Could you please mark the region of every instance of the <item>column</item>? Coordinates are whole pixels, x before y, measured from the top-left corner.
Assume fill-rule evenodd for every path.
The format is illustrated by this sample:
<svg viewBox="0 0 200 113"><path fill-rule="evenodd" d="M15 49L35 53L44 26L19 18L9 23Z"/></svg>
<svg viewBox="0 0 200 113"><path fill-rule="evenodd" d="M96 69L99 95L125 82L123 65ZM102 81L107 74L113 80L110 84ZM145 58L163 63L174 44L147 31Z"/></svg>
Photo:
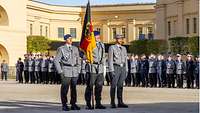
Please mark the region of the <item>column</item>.
<svg viewBox="0 0 200 113"><path fill-rule="evenodd" d="M136 20L135 19L133 20L129 20L128 23L128 42L130 42L134 40L136 40L136 30L135 26Z"/></svg>
<svg viewBox="0 0 200 113"><path fill-rule="evenodd" d="M103 42L108 43L109 43L110 39L110 29L108 25L104 24L103 25L103 36L102 34L103 38Z"/></svg>
<svg viewBox="0 0 200 113"><path fill-rule="evenodd" d="M167 23L166 20L166 8L165 4L158 4L156 7L156 37L154 38L159 39L167 39L166 30L166 26L167 28L166 23Z"/></svg>
<svg viewBox="0 0 200 113"><path fill-rule="evenodd" d="M178 16L177 27L177 36L184 36L184 28L183 30L185 23L184 25L183 14L183 1L181 0L177 2L177 12Z"/></svg>

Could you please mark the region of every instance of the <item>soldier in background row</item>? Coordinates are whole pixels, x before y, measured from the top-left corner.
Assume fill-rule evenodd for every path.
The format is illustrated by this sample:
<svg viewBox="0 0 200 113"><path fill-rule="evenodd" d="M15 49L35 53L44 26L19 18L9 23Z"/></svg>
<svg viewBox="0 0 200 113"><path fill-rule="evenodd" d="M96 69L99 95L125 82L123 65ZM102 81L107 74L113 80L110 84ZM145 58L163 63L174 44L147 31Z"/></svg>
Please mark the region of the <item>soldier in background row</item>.
<svg viewBox="0 0 200 113"><path fill-rule="evenodd" d="M133 88L134 86L138 87L140 84L140 72L139 74L140 66L140 62L138 58L138 55L134 55L136 56L132 55L131 59L132 57L130 64L130 70L132 81L131 79Z"/></svg>
<svg viewBox="0 0 200 113"><path fill-rule="evenodd" d="M9 68L7 62L6 64L6 60L3 60L2 64L1 62L1 75L2 81L4 78L6 82L7 80L8 72Z"/></svg>
<svg viewBox="0 0 200 113"><path fill-rule="evenodd" d="M148 87L149 85L148 86L149 82L148 72L149 66L148 61L146 55L142 55L141 60L140 74L140 78L141 76L140 80L142 83L142 87Z"/></svg>
<svg viewBox="0 0 200 113"><path fill-rule="evenodd" d="M108 87L111 83L111 78L109 69L108 64L108 58L106 56L106 75L105 77L107 84Z"/></svg>
<svg viewBox="0 0 200 113"><path fill-rule="evenodd" d="M199 77L200 63L200 57L198 55L195 60L195 69L194 73L196 82L196 88L200 89L199 88Z"/></svg>
<svg viewBox="0 0 200 113"><path fill-rule="evenodd" d="M28 68L28 54L25 54L24 57L24 72L25 84L28 83L29 83L29 79Z"/></svg>
<svg viewBox="0 0 200 113"><path fill-rule="evenodd" d="M148 61L149 63L149 77L150 87L157 87L157 69L156 71L157 66L157 62L154 54L151 54Z"/></svg>
<svg viewBox="0 0 200 113"><path fill-rule="evenodd" d="M43 54L40 65L41 69L41 74L42 78L41 76L41 82L44 84L48 84L49 82L48 69L48 64L47 57L48 56L44 55Z"/></svg>
<svg viewBox="0 0 200 113"><path fill-rule="evenodd" d="M166 62L166 68L167 80L168 88L172 88L171 87L175 88L175 70L176 68L175 61L173 60L171 55L170 54Z"/></svg>
<svg viewBox="0 0 200 113"><path fill-rule="evenodd" d="M85 85L86 81L85 78L86 80L86 60L85 56L84 56L81 61L81 71L79 77L79 84Z"/></svg>
<svg viewBox="0 0 200 113"><path fill-rule="evenodd" d="M49 56L48 63L48 74L50 82L50 84L55 84L56 80L55 82L55 71L54 58L52 55L50 58Z"/></svg>
<svg viewBox="0 0 200 113"><path fill-rule="evenodd" d="M35 55L34 62L34 74L37 82L38 83L36 84L41 83L41 71L40 73L41 70L41 66L40 68L41 64L40 66L41 60L39 57L39 55Z"/></svg>
<svg viewBox="0 0 200 113"><path fill-rule="evenodd" d="M24 65L20 57L18 61L17 60L16 68L18 79L19 79L19 83L23 83L23 75Z"/></svg>
<svg viewBox="0 0 200 113"><path fill-rule="evenodd" d="M159 86L160 87L165 87L166 85L166 64L164 60L164 57L162 55L158 55L157 66L157 70L156 68L157 72L157 78Z"/></svg>
<svg viewBox="0 0 200 113"><path fill-rule="evenodd" d="M130 71L131 71L130 68L131 58L132 60L131 56L132 58L132 55L128 55L127 57L128 65L128 71L127 76L125 80L125 86L126 86L130 87L131 85L132 79Z"/></svg>
<svg viewBox="0 0 200 113"><path fill-rule="evenodd" d="M194 69L194 63L192 59L192 55L188 54L187 56L186 65L186 74L187 88L193 88L194 86L194 75L193 75L195 67Z"/></svg>
<svg viewBox="0 0 200 113"><path fill-rule="evenodd" d="M34 63L33 56L34 55L30 54L28 60L28 71L30 79L31 85L33 83L34 85L35 81L34 70Z"/></svg>
<svg viewBox="0 0 200 113"><path fill-rule="evenodd" d="M182 56L179 54L177 54L176 67L176 71L177 79L176 77L177 81L177 87L179 88L183 88L183 77L185 70L185 63L182 59Z"/></svg>

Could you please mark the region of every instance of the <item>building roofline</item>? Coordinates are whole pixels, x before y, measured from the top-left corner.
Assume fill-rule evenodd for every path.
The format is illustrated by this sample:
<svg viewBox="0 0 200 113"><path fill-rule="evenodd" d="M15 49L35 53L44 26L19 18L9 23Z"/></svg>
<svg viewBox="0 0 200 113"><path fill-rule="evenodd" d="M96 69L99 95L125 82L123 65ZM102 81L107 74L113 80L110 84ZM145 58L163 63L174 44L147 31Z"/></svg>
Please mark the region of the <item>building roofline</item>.
<svg viewBox="0 0 200 113"><path fill-rule="evenodd" d="M42 4L52 6L65 7L75 7L80 8L80 6L74 6L62 5L51 4L43 2L36 0L28 0L30 1Z"/></svg>
<svg viewBox="0 0 200 113"><path fill-rule="evenodd" d="M130 6L145 5L156 5L156 3L121 3L117 4L105 4L91 5L91 7L105 7L120 6ZM71 5L73 6L67 5L59 5L51 4L43 2L36 0L28 0L30 1L43 4L46 5L52 6L65 7L76 7L81 8L79 7L84 8L87 6L79 5L75 6Z"/></svg>
<svg viewBox="0 0 200 113"><path fill-rule="evenodd" d="M103 4L95 5L91 5L91 7L106 7L119 6L131 6L144 5L156 5L156 3L122 3L120 4ZM85 8L87 6L81 6L81 7Z"/></svg>

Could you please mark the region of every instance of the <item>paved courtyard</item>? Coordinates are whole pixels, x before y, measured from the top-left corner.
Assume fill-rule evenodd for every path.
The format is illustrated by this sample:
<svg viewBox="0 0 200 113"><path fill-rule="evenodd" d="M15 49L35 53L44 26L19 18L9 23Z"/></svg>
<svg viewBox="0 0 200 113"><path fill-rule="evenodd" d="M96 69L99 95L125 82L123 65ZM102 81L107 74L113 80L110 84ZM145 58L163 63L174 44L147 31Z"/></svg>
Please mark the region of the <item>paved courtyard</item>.
<svg viewBox="0 0 200 113"><path fill-rule="evenodd" d="M162 88L164 89L157 88L151 89L153 88L132 88L130 87L124 88L124 99L127 104L129 104L129 109L113 109L109 108L109 87L104 87L103 92L103 96L102 103L107 106L107 110L92 110L94 111L85 110L84 94L85 86L78 86L78 104L81 106L82 110L78 111L69 111L69 113L103 113L101 112L108 113L198 113L199 111L198 106L199 106L198 102L198 98L199 94L197 89L174 89ZM59 94L60 90L60 85L49 85L19 84L11 80L6 82L4 81L0 81L0 113L59 113L63 111L61 111Z"/></svg>

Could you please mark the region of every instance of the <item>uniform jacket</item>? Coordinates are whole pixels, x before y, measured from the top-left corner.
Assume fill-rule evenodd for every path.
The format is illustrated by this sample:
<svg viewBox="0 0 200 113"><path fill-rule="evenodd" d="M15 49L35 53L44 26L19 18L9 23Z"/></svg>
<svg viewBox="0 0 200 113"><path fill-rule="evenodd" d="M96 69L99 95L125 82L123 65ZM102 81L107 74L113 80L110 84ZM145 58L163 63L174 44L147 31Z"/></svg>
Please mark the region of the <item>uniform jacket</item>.
<svg viewBox="0 0 200 113"><path fill-rule="evenodd" d="M1 66L1 71L4 72L8 72L9 68L7 63L2 63Z"/></svg>
<svg viewBox="0 0 200 113"><path fill-rule="evenodd" d="M90 64L90 73L95 73L99 74L104 72L104 66L106 65L105 61L106 63L105 58L105 47L103 43L99 42L97 42L96 47L93 51L93 57L94 63L92 64Z"/></svg>
<svg viewBox="0 0 200 113"><path fill-rule="evenodd" d="M156 59L150 59L148 60L149 64L149 73L157 73L157 69L156 71L157 67L157 63Z"/></svg>
<svg viewBox="0 0 200 113"><path fill-rule="evenodd" d="M22 61L17 61L16 68L18 72L22 72L24 69L24 65Z"/></svg>
<svg viewBox="0 0 200 113"><path fill-rule="evenodd" d="M171 61L167 60L166 63L166 74L175 74L176 66L175 62L172 60Z"/></svg>
<svg viewBox="0 0 200 113"><path fill-rule="evenodd" d="M32 59L28 59L27 63L28 61L28 72L33 72L34 70L34 60Z"/></svg>
<svg viewBox="0 0 200 113"><path fill-rule="evenodd" d="M127 55L127 51L125 47L120 45L121 46L115 45L113 45L109 47L108 57L108 61L109 67L110 72L114 72L114 65L122 66L122 65L127 69L124 71L128 72L128 64Z"/></svg>
<svg viewBox="0 0 200 113"><path fill-rule="evenodd" d="M149 65L148 60L146 58L145 60L141 60L140 73L143 74L147 74L148 73Z"/></svg>
<svg viewBox="0 0 200 113"><path fill-rule="evenodd" d="M48 72L55 72L55 70L54 59L48 59Z"/></svg>
<svg viewBox="0 0 200 113"><path fill-rule="evenodd" d="M54 61L56 69L58 73L64 75L66 77L78 77L79 74L81 69L81 64L79 54L78 48L74 46L68 47L70 46L65 45L60 47L57 50L57 54Z"/></svg>
<svg viewBox="0 0 200 113"><path fill-rule="evenodd" d="M176 64L176 74L184 74L185 70L185 62L181 60L182 61L178 61L177 59Z"/></svg>
<svg viewBox="0 0 200 113"><path fill-rule="evenodd" d="M40 66L41 72L47 72L48 70L48 60L46 59L41 59L40 62Z"/></svg>
<svg viewBox="0 0 200 113"><path fill-rule="evenodd" d="M34 71L37 72L41 71L41 59L37 58L39 59L34 59Z"/></svg>
<svg viewBox="0 0 200 113"><path fill-rule="evenodd" d="M140 61L138 60L133 60L135 61L131 60L130 61L130 73L139 73L140 69Z"/></svg>

